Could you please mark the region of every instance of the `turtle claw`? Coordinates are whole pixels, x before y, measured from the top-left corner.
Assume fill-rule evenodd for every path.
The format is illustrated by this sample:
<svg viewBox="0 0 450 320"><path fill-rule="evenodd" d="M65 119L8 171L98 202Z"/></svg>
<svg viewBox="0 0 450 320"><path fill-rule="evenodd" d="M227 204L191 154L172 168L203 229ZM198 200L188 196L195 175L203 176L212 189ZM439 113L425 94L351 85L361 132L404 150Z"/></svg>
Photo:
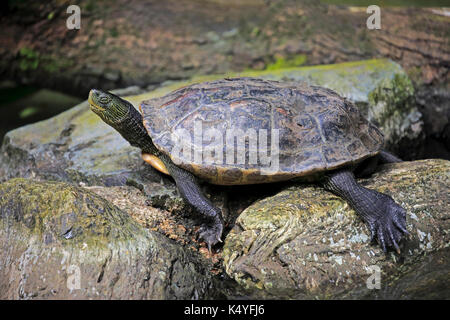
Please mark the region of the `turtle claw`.
<svg viewBox="0 0 450 320"><path fill-rule="evenodd" d="M370 241L371 243L375 242L375 240L377 236L377 232L375 226L376 225L372 223L368 223L368 226L370 231L371 237Z"/></svg>
<svg viewBox="0 0 450 320"><path fill-rule="evenodd" d="M212 225L210 224L205 224L201 226L199 230L198 237L199 240L203 240L206 244L208 248L208 250L211 254L211 248L217 243L222 241L220 238L222 234L223 227L221 223L216 223Z"/></svg>
<svg viewBox="0 0 450 320"><path fill-rule="evenodd" d="M388 199L385 203L385 210L379 211L384 213L381 215L372 214L367 221L366 221L371 234L371 242L376 238L384 253L387 253L389 248L393 248L400 255L400 248L399 244L403 237L409 235L408 231L406 229L406 210L394 202L392 198L388 197Z"/></svg>
<svg viewBox="0 0 450 320"><path fill-rule="evenodd" d="M399 221L395 220L394 219L394 223L397 228L407 236L410 236L410 234L405 227L405 226L402 225Z"/></svg>
<svg viewBox="0 0 450 320"><path fill-rule="evenodd" d="M387 253L387 251L386 244L383 232L381 227L379 227L377 233L379 243L382 248L383 252L386 253Z"/></svg>
<svg viewBox="0 0 450 320"><path fill-rule="evenodd" d="M393 245L396 250L397 254L400 254L401 252L399 246L395 240L393 238L392 243L393 241Z"/></svg>

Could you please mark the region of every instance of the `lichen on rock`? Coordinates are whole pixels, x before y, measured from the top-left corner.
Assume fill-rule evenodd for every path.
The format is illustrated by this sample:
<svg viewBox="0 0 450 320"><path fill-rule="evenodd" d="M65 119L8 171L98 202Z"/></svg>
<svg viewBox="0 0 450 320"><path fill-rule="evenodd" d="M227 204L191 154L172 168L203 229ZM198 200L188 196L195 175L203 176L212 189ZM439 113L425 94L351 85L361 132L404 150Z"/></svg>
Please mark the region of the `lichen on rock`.
<svg viewBox="0 0 450 320"><path fill-rule="evenodd" d="M414 89L411 80L403 73L398 73L391 79L386 79L380 82L376 88L368 95L370 107L367 110L367 118L380 128L384 134L386 139L388 148L399 153L402 147L411 146L411 143L420 143L424 138L422 114L417 107L414 96ZM414 151L414 148L408 148L410 153L410 157L414 158L417 157L419 150Z"/></svg>

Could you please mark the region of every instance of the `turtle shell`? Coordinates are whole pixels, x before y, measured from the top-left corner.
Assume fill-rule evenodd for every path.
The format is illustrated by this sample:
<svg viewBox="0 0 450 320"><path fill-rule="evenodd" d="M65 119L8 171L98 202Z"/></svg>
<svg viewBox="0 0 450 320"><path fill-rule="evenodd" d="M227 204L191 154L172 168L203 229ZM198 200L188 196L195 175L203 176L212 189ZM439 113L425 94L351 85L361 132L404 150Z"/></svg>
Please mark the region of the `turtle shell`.
<svg viewBox="0 0 450 320"><path fill-rule="evenodd" d="M159 98L143 101L140 106L146 128L156 147L171 158L174 163L202 179L214 184L227 185L250 184L273 182L308 176L318 173L357 163L368 157L376 155L383 146L383 135L378 129L362 116L357 108L350 102L331 90L316 86L311 86L301 82L281 82L250 78L233 78L195 84L184 87Z"/></svg>

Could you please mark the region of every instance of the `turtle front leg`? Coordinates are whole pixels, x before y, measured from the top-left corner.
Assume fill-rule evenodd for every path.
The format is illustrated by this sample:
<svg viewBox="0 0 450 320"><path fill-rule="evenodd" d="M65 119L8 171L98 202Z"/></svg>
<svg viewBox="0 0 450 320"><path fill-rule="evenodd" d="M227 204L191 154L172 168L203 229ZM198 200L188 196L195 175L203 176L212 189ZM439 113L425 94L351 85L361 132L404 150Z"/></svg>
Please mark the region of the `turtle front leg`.
<svg viewBox="0 0 450 320"><path fill-rule="evenodd" d="M176 166L168 157L164 155L160 157L167 169L167 170L174 179L181 195L188 203L194 207L204 220L203 224L199 231L199 239L203 239L206 243L210 252L212 246L221 241L221 237L224 225L221 210L213 205L211 201L204 195L199 185L195 176L188 171Z"/></svg>
<svg viewBox="0 0 450 320"><path fill-rule="evenodd" d="M398 244L404 235L408 233L406 229L406 210L399 205L389 196L374 190L368 189L358 184L355 179L352 171L348 170L339 170L328 174L324 182L324 188L344 198L361 217L367 225L371 233L372 242L376 237L384 252L387 252L387 247L394 247L399 253L400 249Z"/></svg>

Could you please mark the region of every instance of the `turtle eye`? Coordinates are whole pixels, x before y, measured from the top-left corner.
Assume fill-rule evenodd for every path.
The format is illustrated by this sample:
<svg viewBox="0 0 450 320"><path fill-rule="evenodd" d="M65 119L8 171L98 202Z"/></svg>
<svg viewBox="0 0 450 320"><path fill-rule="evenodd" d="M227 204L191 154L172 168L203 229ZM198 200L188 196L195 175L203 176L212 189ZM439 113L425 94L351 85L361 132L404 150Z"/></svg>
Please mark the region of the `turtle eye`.
<svg viewBox="0 0 450 320"><path fill-rule="evenodd" d="M105 104L109 103L109 98L105 96L101 97L100 97L99 101L100 103Z"/></svg>

